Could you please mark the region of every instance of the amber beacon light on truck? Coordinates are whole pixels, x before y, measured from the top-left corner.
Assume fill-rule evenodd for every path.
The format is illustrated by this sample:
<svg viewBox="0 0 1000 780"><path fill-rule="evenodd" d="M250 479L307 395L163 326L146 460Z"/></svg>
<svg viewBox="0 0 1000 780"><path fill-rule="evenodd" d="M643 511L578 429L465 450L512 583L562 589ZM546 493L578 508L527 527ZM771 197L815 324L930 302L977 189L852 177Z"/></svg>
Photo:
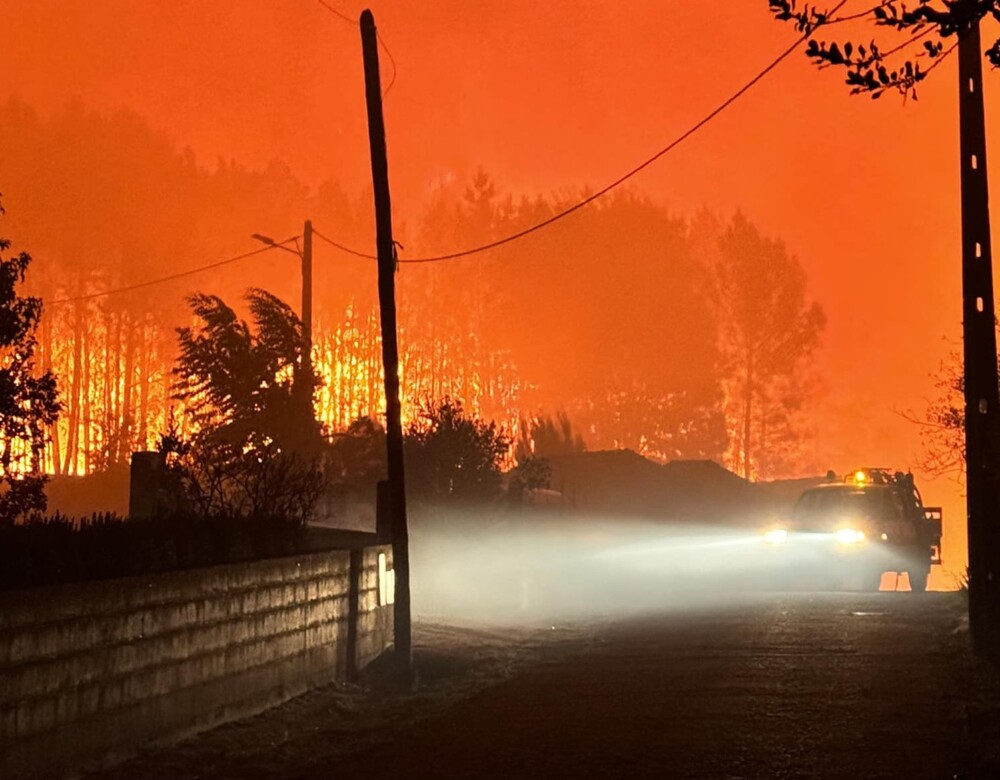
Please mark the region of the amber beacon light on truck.
<svg viewBox="0 0 1000 780"><path fill-rule="evenodd" d="M883 468L856 468L841 477L832 472L802 493L788 514L781 522L762 529L759 537L764 547L799 551L794 555L782 554L769 559L777 565L806 566L811 561L835 574L853 575L866 589L877 589L882 573L889 571L907 575L912 590L924 591L931 566L941 564L942 508L925 506L912 474Z"/></svg>

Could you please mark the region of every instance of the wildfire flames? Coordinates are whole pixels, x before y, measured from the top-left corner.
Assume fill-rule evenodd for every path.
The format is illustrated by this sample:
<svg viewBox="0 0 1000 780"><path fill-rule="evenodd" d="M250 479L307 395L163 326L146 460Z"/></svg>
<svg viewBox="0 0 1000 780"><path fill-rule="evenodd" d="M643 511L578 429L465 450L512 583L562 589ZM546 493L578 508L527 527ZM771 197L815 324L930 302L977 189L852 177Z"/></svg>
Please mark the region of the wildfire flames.
<svg viewBox="0 0 1000 780"><path fill-rule="evenodd" d="M786 345L785 334L820 330L790 326L811 305L803 268L782 247L742 218L678 214L639 192L619 191L528 238L454 264L403 265L398 276L400 372L404 425L414 420L423 405L451 396L471 414L497 422L511 440L518 439L520 420L565 412L591 449L629 448L656 460L715 459L754 477L816 472L796 448L811 433L799 423L809 414L810 386L787 379L808 373L816 342ZM184 411L171 396L171 373L178 352L176 326L190 324L184 297L201 290L236 305L248 287L263 288L299 310L299 260L285 251L244 256L252 232L288 237L307 214L322 232L357 248L371 246L371 199L346 195L335 182L309 189L279 164L257 171L226 163L207 169L169 147L139 119L69 110L45 119L17 102L0 108L0 144L22 151L0 163L8 208L3 227L36 258L25 291L43 298L38 364L56 375L63 409L46 449L44 469L55 474L89 474L128 461L131 451L151 449L173 422L184 426ZM315 395L316 415L332 436L360 417L382 415L384 406L374 263L336 253L320 241L314 251L312 360L322 382ZM410 258L490 242L548 218L580 199L581 191L527 196L503 191L485 171L439 183L399 221L399 236ZM181 275L243 254L240 264L160 283L176 269ZM746 274L726 280L718 269L745 268ZM745 370L752 342L756 356L752 378ZM85 170L75 167L81 155L91 163Z"/></svg>
<svg viewBox="0 0 1000 780"><path fill-rule="evenodd" d="M65 410L53 428L45 457L45 471L55 474L86 475L127 461L132 451L152 449L173 418L182 424L183 410L170 394L171 371L176 353L175 333L139 314L96 307L92 311L59 311L43 329L43 359L62 379L60 388ZM472 334L463 339L404 340L400 363L404 426L414 419L423 403L446 396L461 399L470 412L500 422L511 435L516 435L522 410L519 406L520 383L515 365L495 353L484 356ZM377 309L361 312L351 304L337 323L320 322L314 330L312 359L321 383L314 397L316 415L330 433L343 429L358 417L383 417L385 410L381 349Z"/></svg>

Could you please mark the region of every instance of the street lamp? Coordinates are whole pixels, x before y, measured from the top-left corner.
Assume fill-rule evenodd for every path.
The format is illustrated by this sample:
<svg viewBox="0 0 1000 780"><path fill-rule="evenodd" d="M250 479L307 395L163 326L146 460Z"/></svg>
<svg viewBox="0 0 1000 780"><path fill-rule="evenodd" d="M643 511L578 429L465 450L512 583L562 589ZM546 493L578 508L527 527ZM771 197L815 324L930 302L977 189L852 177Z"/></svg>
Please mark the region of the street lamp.
<svg viewBox="0 0 1000 780"><path fill-rule="evenodd" d="M250 237L256 240L269 246L285 249L286 247L280 245L273 239L267 236L257 233L253 233Z"/></svg>
<svg viewBox="0 0 1000 780"><path fill-rule="evenodd" d="M299 251L297 239L295 249L280 244L270 237L257 233L251 234L251 238L271 247L288 251L298 256L301 260L302 287L300 315L303 329L304 349L304 367L308 369L308 375L312 376L312 362L311 358L312 340L312 244L313 230L311 220L305 220L303 235L303 247Z"/></svg>

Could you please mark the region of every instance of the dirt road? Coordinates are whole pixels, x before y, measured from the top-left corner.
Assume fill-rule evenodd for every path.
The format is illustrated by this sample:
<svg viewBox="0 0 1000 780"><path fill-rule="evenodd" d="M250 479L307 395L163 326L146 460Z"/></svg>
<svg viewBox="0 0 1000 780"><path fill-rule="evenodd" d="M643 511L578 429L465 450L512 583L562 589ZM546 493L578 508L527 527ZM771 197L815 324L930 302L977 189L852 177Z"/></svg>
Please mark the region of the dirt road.
<svg viewBox="0 0 1000 780"><path fill-rule="evenodd" d="M539 778L604 777L711 778L1000 778L1000 684L992 671L976 664L968 653L961 598L954 594L880 594L765 595L736 609L652 615L542 630L471 631L422 625L415 638L423 685L416 693L402 696L375 689L324 689L264 715L143 756L100 776L101 780L208 778Z"/></svg>

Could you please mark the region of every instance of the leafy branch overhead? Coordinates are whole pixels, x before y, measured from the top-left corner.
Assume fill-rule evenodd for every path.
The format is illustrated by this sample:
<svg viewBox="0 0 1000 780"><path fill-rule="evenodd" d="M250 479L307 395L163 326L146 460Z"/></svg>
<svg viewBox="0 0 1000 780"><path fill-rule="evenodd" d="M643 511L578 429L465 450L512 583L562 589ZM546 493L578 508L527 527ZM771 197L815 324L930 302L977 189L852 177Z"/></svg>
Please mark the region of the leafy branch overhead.
<svg viewBox="0 0 1000 780"><path fill-rule="evenodd" d="M884 0L858 13L835 17L811 3L800 3L795 0L768 0L771 11L778 20L792 23L803 35L811 36L821 28L852 21L869 21L877 27L902 37L894 45L885 46L872 39L865 43L809 39L805 52L820 68L839 67L846 69L846 81L853 94L868 94L875 100L891 89L917 100L917 86L956 47L958 38L988 14L1000 21L1000 0L918 0L908 3L897 0ZM1000 40L996 40L986 52L986 57L994 67L1000 67ZM956 39L946 47L945 41L950 38Z"/></svg>

